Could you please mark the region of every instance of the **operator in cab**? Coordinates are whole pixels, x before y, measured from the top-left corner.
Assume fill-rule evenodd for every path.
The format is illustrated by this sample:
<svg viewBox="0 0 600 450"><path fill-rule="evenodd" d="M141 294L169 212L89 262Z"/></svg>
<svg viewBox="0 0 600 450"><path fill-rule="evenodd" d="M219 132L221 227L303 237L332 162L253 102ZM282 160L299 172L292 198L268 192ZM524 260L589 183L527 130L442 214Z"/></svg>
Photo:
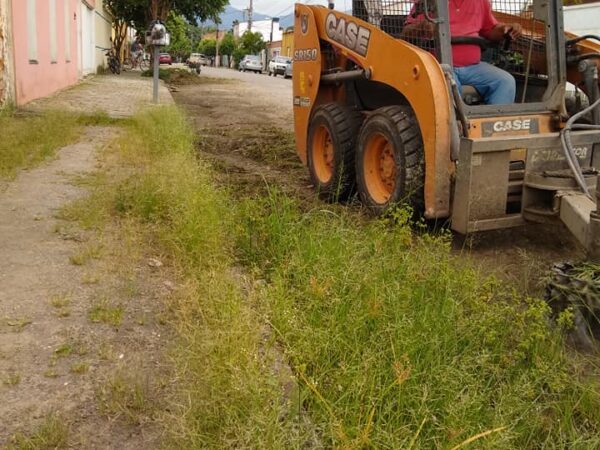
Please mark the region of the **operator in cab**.
<svg viewBox="0 0 600 450"><path fill-rule="evenodd" d="M481 49L478 45L470 44L458 44L452 46L452 53L454 73L460 93L463 85L471 85L478 91L486 104L509 104L515 102L516 84L514 77L506 71L485 62L481 62ZM498 22L492 12L490 0L448 0L449 9L450 33L452 37L462 36L467 37L482 37L493 42L502 42L507 36L514 40L522 34L522 27L519 23L507 24ZM426 19L424 13L417 13L416 3L407 18L403 32L403 36L424 36L433 37L435 25Z"/></svg>

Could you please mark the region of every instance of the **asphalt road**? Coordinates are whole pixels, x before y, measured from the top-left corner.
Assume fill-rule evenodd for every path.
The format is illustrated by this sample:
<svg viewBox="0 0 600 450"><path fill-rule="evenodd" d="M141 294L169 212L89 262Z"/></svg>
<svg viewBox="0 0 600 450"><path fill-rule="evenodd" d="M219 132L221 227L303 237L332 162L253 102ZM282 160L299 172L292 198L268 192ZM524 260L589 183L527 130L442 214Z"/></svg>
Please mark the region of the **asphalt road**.
<svg viewBox="0 0 600 450"><path fill-rule="evenodd" d="M278 107L285 107L291 111L293 99L292 92L292 79L285 79L280 76L272 77L265 74L258 74L251 72L240 72L236 70L222 68L202 67L202 74L211 77L241 80L252 85L252 94L263 94L264 98Z"/></svg>

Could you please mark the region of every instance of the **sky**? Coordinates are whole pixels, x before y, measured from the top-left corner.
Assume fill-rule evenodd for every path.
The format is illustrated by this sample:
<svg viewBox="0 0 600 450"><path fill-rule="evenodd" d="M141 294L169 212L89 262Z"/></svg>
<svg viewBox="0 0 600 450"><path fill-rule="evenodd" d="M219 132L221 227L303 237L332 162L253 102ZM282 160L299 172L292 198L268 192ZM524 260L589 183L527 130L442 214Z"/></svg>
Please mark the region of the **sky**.
<svg viewBox="0 0 600 450"><path fill-rule="evenodd" d="M281 16L286 15L292 12L295 0L254 0L253 3L254 10L261 13L274 16ZM249 0L230 0L230 5L235 8L242 10L248 8L249 4ZM352 0L336 0L336 9L346 10L351 8ZM301 3L318 5L317 4L327 5L327 0L300 0ZM348 5L347 9L344 5Z"/></svg>

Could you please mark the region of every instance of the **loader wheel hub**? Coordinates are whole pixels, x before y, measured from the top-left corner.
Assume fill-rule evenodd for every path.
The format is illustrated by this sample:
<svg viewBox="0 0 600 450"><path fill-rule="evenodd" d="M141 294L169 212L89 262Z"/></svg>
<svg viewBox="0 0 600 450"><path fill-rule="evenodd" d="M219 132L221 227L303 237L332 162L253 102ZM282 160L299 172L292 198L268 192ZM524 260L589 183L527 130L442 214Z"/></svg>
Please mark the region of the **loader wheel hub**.
<svg viewBox="0 0 600 450"><path fill-rule="evenodd" d="M383 204L387 202L391 196L396 186L396 164L392 145L384 135L379 133L374 133L368 140L366 144L365 159L365 181L371 197L378 203Z"/></svg>
<svg viewBox="0 0 600 450"><path fill-rule="evenodd" d="M334 145L329 131L326 127L322 125L315 132L312 145L313 158L315 171L317 176L322 183L327 183L333 175L334 167Z"/></svg>

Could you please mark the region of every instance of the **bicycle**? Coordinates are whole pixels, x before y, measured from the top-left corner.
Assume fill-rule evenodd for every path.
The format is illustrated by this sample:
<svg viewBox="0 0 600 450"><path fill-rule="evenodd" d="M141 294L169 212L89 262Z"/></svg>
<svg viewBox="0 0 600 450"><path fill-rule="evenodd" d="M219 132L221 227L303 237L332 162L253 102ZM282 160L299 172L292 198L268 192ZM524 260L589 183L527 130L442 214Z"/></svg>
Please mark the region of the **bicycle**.
<svg viewBox="0 0 600 450"><path fill-rule="evenodd" d="M144 57L144 54L140 53L134 58L128 57L124 60L123 65L124 70L133 70L137 67L144 71L150 68L149 60Z"/></svg>
<svg viewBox="0 0 600 450"><path fill-rule="evenodd" d="M117 75L121 73L121 64L118 58L115 53L114 48L109 48L111 49L104 49L102 50L106 50L105 56L107 57L107 61L109 70L114 74L118 74Z"/></svg>

